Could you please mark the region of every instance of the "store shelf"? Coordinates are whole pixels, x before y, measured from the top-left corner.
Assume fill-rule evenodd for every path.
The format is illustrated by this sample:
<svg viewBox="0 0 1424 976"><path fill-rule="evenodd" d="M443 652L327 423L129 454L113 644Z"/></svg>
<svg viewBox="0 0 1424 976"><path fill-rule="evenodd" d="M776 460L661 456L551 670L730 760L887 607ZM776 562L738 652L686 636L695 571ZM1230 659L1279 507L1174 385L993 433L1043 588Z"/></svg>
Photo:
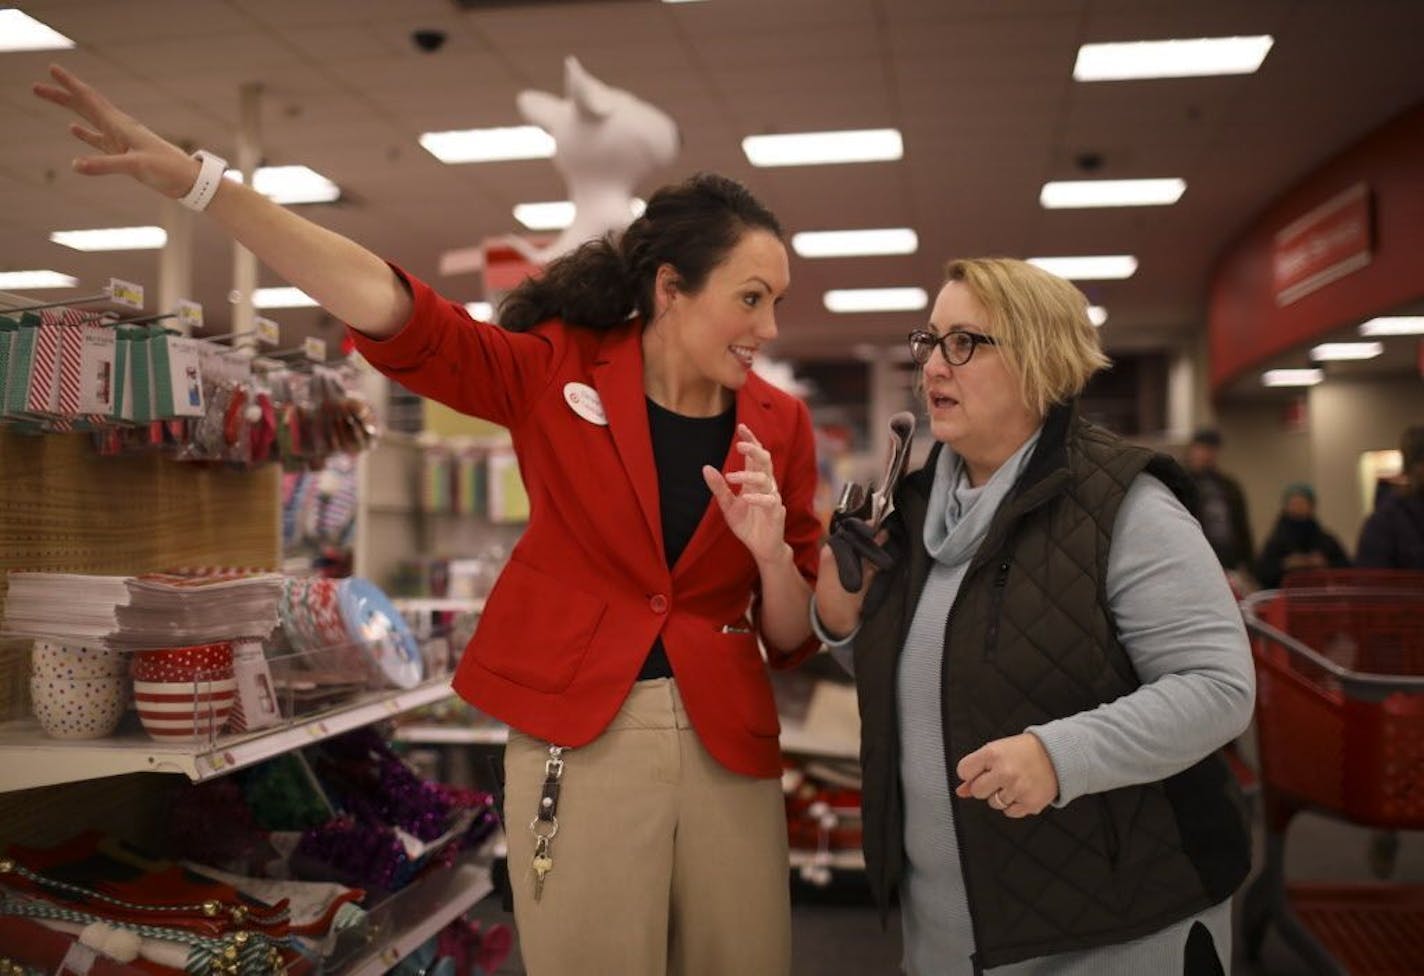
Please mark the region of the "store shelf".
<svg viewBox="0 0 1424 976"><path fill-rule="evenodd" d="M465 612L482 613L486 602L480 598L467 599L457 598L394 597L391 601L401 612Z"/></svg>
<svg viewBox="0 0 1424 976"><path fill-rule="evenodd" d="M412 744L433 745L502 745L507 740L507 729L503 726L450 726L434 724L414 724L400 727L394 733L395 740ZM796 726L784 724L780 738L782 749L789 753L833 759L856 760L859 756L859 744L853 741L834 739L808 733Z"/></svg>
<svg viewBox="0 0 1424 976"><path fill-rule="evenodd" d="M502 725L483 725L472 727L429 724L400 725L393 733L392 740L419 745L501 745L507 741L508 729Z"/></svg>
<svg viewBox="0 0 1424 976"><path fill-rule="evenodd" d="M34 719L0 725L0 793L137 772L181 773L194 782L205 781L278 755L447 698L452 694L448 677L440 677L409 690L373 692L343 706L255 732L220 737L213 743L164 744L141 735L78 741L52 739L44 735Z"/></svg>
<svg viewBox="0 0 1424 976"><path fill-rule="evenodd" d="M795 869L807 866L823 864L833 870L864 871L866 867L863 851L855 850L846 850L830 852L827 856L815 851L792 849L789 853L790 867Z"/></svg>
<svg viewBox="0 0 1424 976"><path fill-rule="evenodd" d="M410 955L452 921L457 919L492 891L490 864L495 846L493 839L474 857L422 880L393 898L391 906L378 906L371 912L378 930L372 943L356 959L338 969L338 976L379 976Z"/></svg>
<svg viewBox="0 0 1424 976"><path fill-rule="evenodd" d="M832 759L859 760L859 742L855 739L834 738L819 734L809 733L802 727L783 721L780 740L783 751L796 754Z"/></svg>

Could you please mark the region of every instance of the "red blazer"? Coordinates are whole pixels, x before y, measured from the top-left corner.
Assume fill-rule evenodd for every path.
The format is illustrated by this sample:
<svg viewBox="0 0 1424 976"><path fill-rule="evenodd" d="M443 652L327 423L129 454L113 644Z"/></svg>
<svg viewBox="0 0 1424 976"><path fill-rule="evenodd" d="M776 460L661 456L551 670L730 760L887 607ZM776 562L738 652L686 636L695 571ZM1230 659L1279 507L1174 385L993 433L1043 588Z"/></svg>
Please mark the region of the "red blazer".
<svg viewBox="0 0 1424 976"><path fill-rule="evenodd" d="M427 284L407 275L416 306L400 333L381 341L352 332L358 350L385 375L426 397L508 428L532 505L529 523L495 586L452 684L474 706L537 738L576 748L595 739L621 707L656 636L661 635L689 716L707 750L729 770L762 778L780 775L778 716L756 634L724 631L727 626L758 628L758 576L752 556L730 530L714 500L674 568L665 565L658 486L647 417L639 322L602 332L548 322L522 334L472 320L462 306L439 297ZM812 430L806 405L752 374L736 396L736 413L769 451L786 509L786 537L803 577L814 584L821 527L812 507L817 478ZM596 390L608 423L599 425L574 410L570 397L589 413L575 383ZM773 667L793 667L817 648L813 637L789 654L768 650ZM743 468L742 455L730 450L723 471Z"/></svg>

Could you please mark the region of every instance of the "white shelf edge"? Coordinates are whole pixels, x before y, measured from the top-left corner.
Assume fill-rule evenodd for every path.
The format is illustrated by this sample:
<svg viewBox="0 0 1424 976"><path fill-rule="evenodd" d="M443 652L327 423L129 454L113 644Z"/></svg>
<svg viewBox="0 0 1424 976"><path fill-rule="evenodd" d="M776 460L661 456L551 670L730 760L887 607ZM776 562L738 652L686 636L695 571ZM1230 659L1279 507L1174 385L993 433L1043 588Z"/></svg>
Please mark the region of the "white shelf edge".
<svg viewBox="0 0 1424 976"><path fill-rule="evenodd" d="M481 726L471 727L430 724L415 724L399 727L394 734L395 740L412 744L437 745L502 745L507 740L507 729L502 726ZM807 733L797 727L788 725L783 727L780 737L781 747L785 752L834 759L855 760L859 758L859 745L854 742L833 740Z"/></svg>
<svg viewBox="0 0 1424 976"><path fill-rule="evenodd" d="M380 976L411 954L452 921L462 915L493 890L490 872L486 858L481 858L479 864L465 864L454 869L440 884L441 894L454 889L454 897L436 903L415 927L402 931L375 948L370 948L359 958L339 971L338 976Z"/></svg>
<svg viewBox="0 0 1424 976"><path fill-rule="evenodd" d="M811 755L827 758L854 760L859 760L859 742L851 740L838 740L808 733L800 727L784 723L779 737L783 751L804 755Z"/></svg>
<svg viewBox="0 0 1424 976"><path fill-rule="evenodd" d="M863 852L855 850L831 851L826 866L834 870L865 871L866 865ZM789 854L790 867L797 868L817 864L821 854L815 851L796 849L790 849Z"/></svg>
<svg viewBox="0 0 1424 976"><path fill-rule="evenodd" d="M485 605L484 598L468 598L396 597L391 601L396 608L403 612L482 612Z"/></svg>
<svg viewBox="0 0 1424 976"><path fill-rule="evenodd" d="M137 772L181 773L194 782L206 781L275 756L441 700L453 694L446 676L407 690L381 692L340 708L254 732L221 737L211 745L166 745L144 737L74 741L46 738L34 722L24 722L21 731L0 730L0 793Z"/></svg>
<svg viewBox="0 0 1424 976"><path fill-rule="evenodd" d="M506 726L485 726L471 727L413 724L396 727L392 738L397 741L413 744L436 745L498 745L507 742L508 730Z"/></svg>

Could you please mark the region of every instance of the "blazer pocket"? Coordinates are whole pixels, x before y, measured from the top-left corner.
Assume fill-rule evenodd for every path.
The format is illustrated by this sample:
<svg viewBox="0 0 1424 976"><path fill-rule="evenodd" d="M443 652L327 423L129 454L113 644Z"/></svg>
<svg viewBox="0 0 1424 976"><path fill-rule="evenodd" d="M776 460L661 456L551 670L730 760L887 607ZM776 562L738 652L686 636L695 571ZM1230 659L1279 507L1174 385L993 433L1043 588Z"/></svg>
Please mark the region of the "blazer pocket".
<svg viewBox="0 0 1424 976"><path fill-rule="evenodd" d="M476 644L476 659L484 668L522 686L544 693L562 693L572 682L580 668L607 607L603 601L525 563L510 560L491 593L480 626L490 628L490 639Z"/></svg>
<svg viewBox="0 0 1424 976"><path fill-rule="evenodd" d="M780 730L779 717L766 665L760 653L756 634L750 631L744 632L720 632L714 636L718 650L736 673L736 678L729 687L733 689L744 725L751 734L762 737L778 737Z"/></svg>

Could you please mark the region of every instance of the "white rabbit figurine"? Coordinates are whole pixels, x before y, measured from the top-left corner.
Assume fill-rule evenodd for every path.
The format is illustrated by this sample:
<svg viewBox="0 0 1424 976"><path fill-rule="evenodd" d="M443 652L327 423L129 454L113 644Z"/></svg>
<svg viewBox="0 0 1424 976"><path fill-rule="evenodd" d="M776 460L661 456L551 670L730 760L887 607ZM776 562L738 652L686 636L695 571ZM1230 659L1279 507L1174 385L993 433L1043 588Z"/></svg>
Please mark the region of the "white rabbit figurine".
<svg viewBox="0 0 1424 976"><path fill-rule="evenodd" d="M557 143L552 162L563 175L576 212L572 223L549 245L540 249L512 234L506 241L528 260L541 265L589 240L624 228L633 218L634 189L651 172L674 161L681 141L675 121L663 111L624 90L612 87L589 74L574 56L565 58L565 93L563 97L536 90L526 90L517 95L517 106L524 119L548 131Z"/></svg>

